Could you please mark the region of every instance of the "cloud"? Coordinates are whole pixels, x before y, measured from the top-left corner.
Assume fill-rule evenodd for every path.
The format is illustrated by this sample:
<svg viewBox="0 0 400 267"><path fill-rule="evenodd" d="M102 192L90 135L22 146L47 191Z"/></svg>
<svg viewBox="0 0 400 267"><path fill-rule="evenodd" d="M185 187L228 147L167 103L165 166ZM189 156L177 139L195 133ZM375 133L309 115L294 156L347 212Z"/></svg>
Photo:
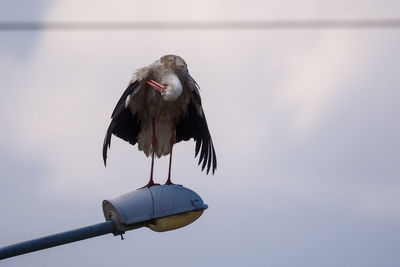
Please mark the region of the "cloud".
<svg viewBox="0 0 400 267"><path fill-rule="evenodd" d="M19 60L9 55L7 47L0 46L0 70L7 75L2 79L0 120L3 126L0 136L2 170L12 178L3 179L3 183L1 200L7 204L8 215L2 223L8 233L0 239L5 244L69 229L103 220L100 205L102 199L115 197L145 184L148 178L150 160L125 142L113 137L107 169L102 166L101 147L110 114L135 69L148 64L164 54L175 53L185 57L191 73L200 85L206 115L217 151L219 166L215 176L205 176L196 164L193 142L180 143L174 149L173 173L175 181L196 190L210 207L195 224L170 233L156 234L143 229L127 234L128 240L121 242L110 236L21 257L7 263L18 265L25 261L39 265L108 264L109 257L98 253L108 247L120 262L134 261L138 264L147 264L150 256L155 264L174 265L178 251L183 261L195 266L218 263L235 266L251 263L255 265L292 266L351 265L360 267L378 258L388 266L398 266L398 257L392 251L396 247L391 238L397 234L399 215L397 191L399 127L397 121L399 56L395 53L398 41L397 30L371 31L333 31L185 31L47 32L37 35L35 45L26 44L31 50L29 57ZM62 1L48 8L43 20L109 20L197 18L259 18L266 12L276 16L278 6L255 1L245 6L240 2L210 2L192 5L179 1L165 3L143 2L121 2L110 7L106 2L84 2L79 4L69 1ZM323 14L321 4L294 4L284 8L290 15L305 9L304 14ZM162 182L166 177L168 159L156 160L156 180ZM364 7L361 14L380 13L376 6ZM25 203L29 203L26 218L17 213ZM335 8L326 14L340 14L342 8L332 4Z"/></svg>

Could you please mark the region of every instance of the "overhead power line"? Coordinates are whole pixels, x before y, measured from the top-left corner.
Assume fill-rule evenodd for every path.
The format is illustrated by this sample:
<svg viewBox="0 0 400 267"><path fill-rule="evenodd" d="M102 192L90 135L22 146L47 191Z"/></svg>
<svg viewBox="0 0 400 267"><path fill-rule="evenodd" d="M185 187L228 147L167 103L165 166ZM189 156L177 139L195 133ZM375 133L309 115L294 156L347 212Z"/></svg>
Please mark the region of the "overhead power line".
<svg viewBox="0 0 400 267"><path fill-rule="evenodd" d="M82 30L86 31L99 30L103 30L107 31L112 30L250 30L287 29L362 29L366 28L371 29L400 28L400 19L351 19L343 20L330 20L265 20L243 21L147 21L125 22L67 22L0 22L0 31L71 31Z"/></svg>

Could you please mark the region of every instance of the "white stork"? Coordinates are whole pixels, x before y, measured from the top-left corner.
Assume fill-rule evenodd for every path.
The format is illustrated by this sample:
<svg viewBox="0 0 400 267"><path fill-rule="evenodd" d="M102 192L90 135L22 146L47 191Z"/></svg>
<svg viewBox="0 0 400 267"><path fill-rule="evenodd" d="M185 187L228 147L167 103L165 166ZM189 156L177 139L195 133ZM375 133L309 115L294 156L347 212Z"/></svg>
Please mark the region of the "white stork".
<svg viewBox="0 0 400 267"><path fill-rule="evenodd" d="M173 55L166 55L148 66L138 69L134 74L127 88L116 105L111 117L111 122L106 133L103 145L103 159L106 166L107 151L110 147L112 134L128 142L133 145L138 144L138 149L145 153L147 157L152 156L150 176L149 182L144 187L155 185L153 178L154 154L158 157L170 155L168 176L166 184L171 184L171 171L172 149L175 143L193 138L196 143L195 150L195 158L200 151L199 166L202 162L202 171L207 165L207 175L210 170L214 173L217 167L216 155L203 110L201 104L198 85L190 75L185 62L181 57Z"/></svg>

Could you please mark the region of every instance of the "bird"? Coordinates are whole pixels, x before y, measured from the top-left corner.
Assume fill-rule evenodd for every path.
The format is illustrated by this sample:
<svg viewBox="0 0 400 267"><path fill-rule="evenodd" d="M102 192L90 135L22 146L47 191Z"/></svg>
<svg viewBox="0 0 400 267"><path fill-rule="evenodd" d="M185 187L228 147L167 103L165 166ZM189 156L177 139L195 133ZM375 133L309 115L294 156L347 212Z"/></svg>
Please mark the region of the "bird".
<svg viewBox="0 0 400 267"><path fill-rule="evenodd" d="M206 167L206 175L212 170L213 175L217 167L217 159L213 143L202 106L198 84L189 73L186 62L178 55L166 55L147 66L137 69L114 109L111 116L111 121L105 135L102 154L105 167L107 159L107 153L110 148L112 135L120 138L132 145L137 145L138 151L143 151L146 156L151 158L151 165L149 182L143 188L159 185L155 183L153 178L154 158L169 155L169 163L168 176L165 184L173 185L171 178L172 151L174 144L192 139L195 141L195 158L199 155L198 165L201 165L202 172Z"/></svg>

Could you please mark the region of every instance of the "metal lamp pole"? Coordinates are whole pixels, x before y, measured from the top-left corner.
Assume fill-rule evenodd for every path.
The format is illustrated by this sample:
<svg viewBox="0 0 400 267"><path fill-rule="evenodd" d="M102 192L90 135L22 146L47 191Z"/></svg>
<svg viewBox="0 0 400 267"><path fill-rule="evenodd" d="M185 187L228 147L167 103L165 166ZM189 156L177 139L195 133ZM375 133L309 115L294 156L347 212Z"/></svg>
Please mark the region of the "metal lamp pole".
<svg viewBox="0 0 400 267"><path fill-rule="evenodd" d="M19 243L4 247L0 249L0 260L24 254L65 244L86 239L110 233L114 233L116 230L116 223L112 220L105 222L69 231L43 237Z"/></svg>

